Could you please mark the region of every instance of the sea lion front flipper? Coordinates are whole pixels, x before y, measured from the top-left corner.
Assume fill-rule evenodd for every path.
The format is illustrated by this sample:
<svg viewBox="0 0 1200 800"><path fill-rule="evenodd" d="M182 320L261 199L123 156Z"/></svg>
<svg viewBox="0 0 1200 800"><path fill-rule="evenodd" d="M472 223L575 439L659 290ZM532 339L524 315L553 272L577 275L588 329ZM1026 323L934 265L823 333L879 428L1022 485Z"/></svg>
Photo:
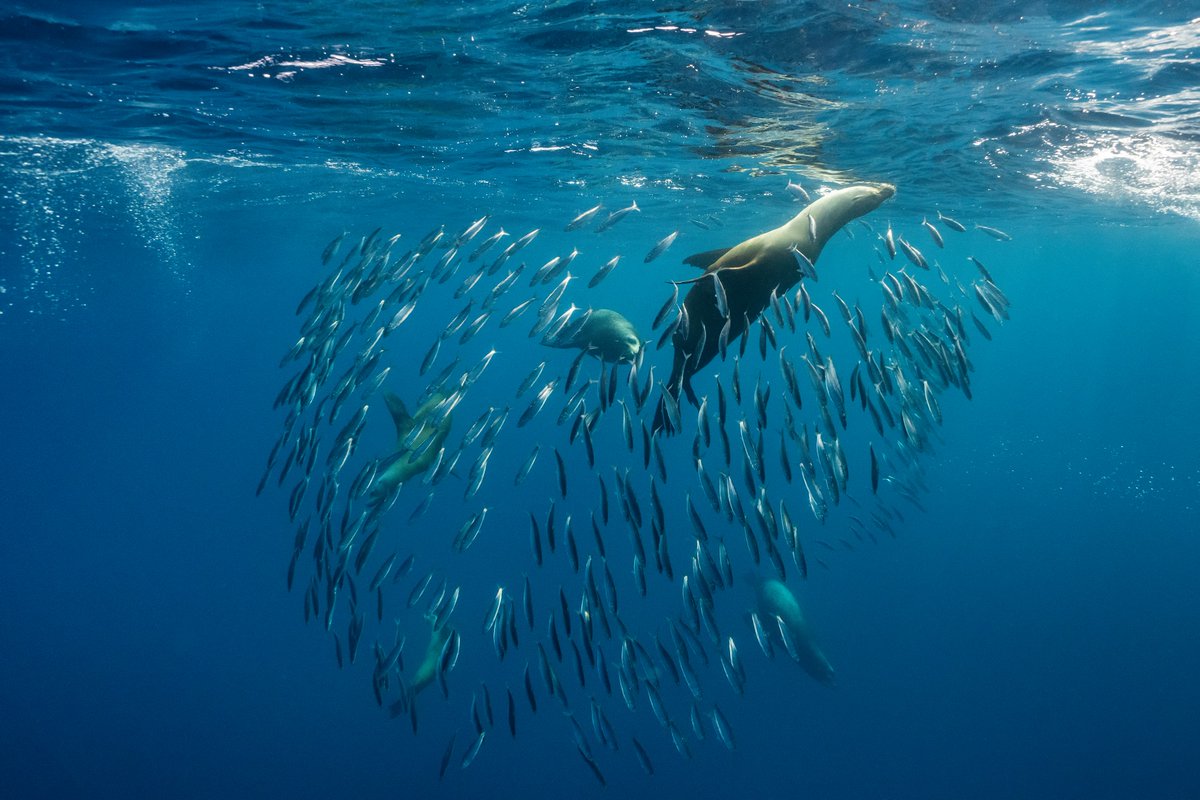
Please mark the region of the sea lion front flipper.
<svg viewBox="0 0 1200 800"><path fill-rule="evenodd" d="M695 254L684 259L683 263L703 269L707 269L726 254L733 247L727 247L699 253Z"/></svg>

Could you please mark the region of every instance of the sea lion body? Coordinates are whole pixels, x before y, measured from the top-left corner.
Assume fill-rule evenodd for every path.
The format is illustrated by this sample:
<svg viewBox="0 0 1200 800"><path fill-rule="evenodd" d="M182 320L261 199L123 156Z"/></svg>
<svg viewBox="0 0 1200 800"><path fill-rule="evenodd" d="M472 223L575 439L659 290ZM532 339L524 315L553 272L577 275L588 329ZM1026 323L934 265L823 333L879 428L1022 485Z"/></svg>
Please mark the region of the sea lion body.
<svg viewBox="0 0 1200 800"><path fill-rule="evenodd" d="M446 399L444 394L434 394L410 416L401 400L396 394L388 393L385 399L396 429L397 439L396 453L391 465L376 478L375 489L376 496L385 496L397 486L429 469L449 432L451 424L451 414L446 414L440 419L435 419L434 411Z"/></svg>
<svg viewBox="0 0 1200 800"><path fill-rule="evenodd" d="M676 399L682 390L694 404L697 399L691 387L691 377L712 360L719 351L722 330L728 321L727 344L736 341L770 304L772 295L782 295L807 274L832 236L847 223L872 211L895 193L894 187L888 184L860 184L831 192L816 200L784 225L748 239L733 247L697 254L686 259L685 263L705 269L705 277L693 280L682 305L688 316L686 328L673 335L674 361L667 388ZM715 281L720 281L728 314L718 301ZM655 422L656 430L666 428L661 408ZM803 265L797 259L797 253L809 263Z"/></svg>
<svg viewBox="0 0 1200 800"><path fill-rule="evenodd" d="M814 639L811 630L795 596L786 585L775 579L757 580L755 584L758 614L764 625L768 625L777 618L786 629L799 664L808 674L820 683L831 688L836 685L836 677L834 669Z"/></svg>

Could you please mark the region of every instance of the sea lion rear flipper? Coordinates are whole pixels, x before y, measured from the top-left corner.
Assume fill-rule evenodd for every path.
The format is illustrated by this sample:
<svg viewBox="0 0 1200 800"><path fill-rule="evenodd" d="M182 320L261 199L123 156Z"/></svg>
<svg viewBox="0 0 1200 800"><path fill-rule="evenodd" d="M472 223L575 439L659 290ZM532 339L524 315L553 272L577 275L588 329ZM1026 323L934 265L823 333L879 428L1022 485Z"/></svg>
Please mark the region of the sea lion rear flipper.
<svg viewBox="0 0 1200 800"><path fill-rule="evenodd" d="M682 384L683 391L691 405L698 408L700 404L699 400L691 384L691 374L685 374Z"/></svg>
<svg viewBox="0 0 1200 800"><path fill-rule="evenodd" d="M708 278L710 273L706 273L703 275L694 279L668 281L671 285L680 286L698 283Z"/></svg>
<svg viewBox="0 0 1200 800"><path fill-rule="evenodd" d="M388 410L392 417L395 425L398 437L402 437L407 432L411 426L411 417L407 411L401 398L393 393L390 392L385 395L385 400Z"/></svg>
<svg viewBox="0 0 1200 800"><path fill-rule="evenodd" d="M733 247L727 247L695 254L684 259L683 263L703 269L706 269L726 254Z"/></svg>

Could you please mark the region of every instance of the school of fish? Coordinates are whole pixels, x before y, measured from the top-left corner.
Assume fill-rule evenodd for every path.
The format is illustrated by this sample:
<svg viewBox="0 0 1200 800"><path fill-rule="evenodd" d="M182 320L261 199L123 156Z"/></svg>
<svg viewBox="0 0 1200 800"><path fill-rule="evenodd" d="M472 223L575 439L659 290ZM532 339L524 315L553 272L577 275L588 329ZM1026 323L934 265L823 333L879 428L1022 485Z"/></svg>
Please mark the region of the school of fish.
<svg viewBox="0 0 1200 800"><path fill-rule="evenodd" d="M300 334L279 364L289 375L273 404L284 419L257 489L280 486L295 531L285 583L302 595L304 619L329 633L338 665L368 675L374 702L420 734L431 717L456 719L437 768L440 778L486 757L489 737L512 736L537 719L569 736L582 768L603 786L612 764L631 757L650 775L665 753L689 760L703 747L735 749L737 738L723 709L742 695L761 658L795 661L797 679L834 686L835 671L806 620L796 593L814 566L894 532L926 493L922 462L936 443L948 392L971 396L970 344L1009 318L1009 301L972 248L1012 238L990 225L969 227L938 211L900 232L876 210L841 229L837 252L818 264L793 247L795 272L778 279L749 316L729 324L729 308L744 308L715 271L699 280L662 258L677 240L719 228L715 214L636 246L620 237L624 217L654 213L631 202L607 213L601 203L557 224L579 247L544 253L539 228L515 235L484 215L460 226L439 226L413 242L410 232L336 236L320 256L329 273L299 301ZM588 293L603 281L622 281L630 295L665 294L654 318L592 307ZM720 345L691 329L679 286L692 282ZM667 347L679 365L713 362L689 378L687 397L671 384ZM784 192L811 202L810 191L791 181ZM817 238L819 218L797 223ZM448 307L457 312L422 318L423 311ZM945 265L934 255L964 250Z"/></svg>

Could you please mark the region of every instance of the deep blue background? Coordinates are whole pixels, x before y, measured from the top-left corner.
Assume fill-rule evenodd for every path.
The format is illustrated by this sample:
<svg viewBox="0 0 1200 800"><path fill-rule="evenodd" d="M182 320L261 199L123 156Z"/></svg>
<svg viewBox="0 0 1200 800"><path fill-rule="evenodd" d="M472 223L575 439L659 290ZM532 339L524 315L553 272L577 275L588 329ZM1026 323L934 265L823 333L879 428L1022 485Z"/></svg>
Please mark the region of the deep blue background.
<svg viewBox="0 0 1200 800"><path fill-rule="evenodd" d="M796 211L779 176L720 172L725 163L772 163L772 153L753 150L715 162L651 137L642 158L636 141L598 131L599 153L530 153L484 169L470 151L456 167L451 137L498 142L512 134L449 78L438 96L465 106L405 135L429 147L380 154L354 139L340 164L311 164L308 145L266 144L245 120L286 129L266 96L252 93L212 143L186 129L156 128L106 119L91 134L18 78L40 68L9 54L7 102L18 126L4 135L0 358L0 794L13 797L532 796L599 793L553 709L524 724L516 742L495 734L473 767L437 784L437 763L450 731L468 732L463 697L443 718L431 703L418 738L373 706L367 665L339 672L327 637L302 621L299 592L286 594L283 576L292 536L284 492L253 493L281 419L269 407L286 375L276 364L296 336L295 302L324 274L318 254L335 232L384 226L414 242L435 224L455 230L485 212L515 234L541 225L549 252L570 247L560 225L599 198L616 207L635 197L644 210L589 254L592 266L627 248L625 260L597 295L647 325L663 296L660 274L648 279L640 257L659 236L684 224L686 232L658 268L680 277L679 257L772 227ZM1195 586L1200 516L1200 373L1191 348L1200 337L1197 209L1151 214L1172 187L1138 193L1155 172L1143 159L1127 193L989 177L994 157L974 150L978 174L950 161L940 190L936 165L914 173L906 196L906 168L862 167L854 154L890 146L866 127L825 144L838 168L901 186L888 215L912 227L933 204L1011 231L1014 243L978 245L1013 305L1013 320L972 350L974 400L947 397L938 453L926 461L926 514L910 511L897 539L831 556L798 591L838 671L839 687L829 692L786 664L765 662L743 634L750 683L741 701L713 682L739 740L732 755L709 740L684 762L644 711L633 723L659 769L648 780L628 753L604 761L610 792L693 797L1200 797L1194 754L1200 615ZM512 451L483 495L499 512L457 580L477 588L463 625L471 629L501 570L529 571L523 509L546 507L551 453L519 495L508 488L512 468L552 423L509 432ZM460 426L540 358L562 369L571 355L542 350L519 334L500 350L511 372L489 374ZM433 516L400 535L444 561L458 521ZM411 367L456 304L423 308L412 350L394 356ZM622 73L624 51L610 74L586 74L613 105L646 75ZM491 660L464 653L463 681L486 678ZM1186 135L1163 144L1177 167L1196 147ZM684 220L720 212L727 228L703 233ZM194 110L188 87L164 85L162 97ZM373 409L369 430L377 443L390 441L389 423ZM100 86L107 66L80 58L80 74ZM584 56L593 45L567 38L552 52ZM491 140L453 128L454 113L490 132ZM345 130L340 119L327 118L295 136ZM43 24L33 15L5 17L5 32ZM265 32L257 54L291 52ZM564 110L568 128L603 107ZM571 493L593 491L587 472L574 472ZM697 55L712 73L726 61L713 52ZM46 61L47 82L72 85ZM231 89L233 78L190 72ZM937 148L916 135L902 149ZM407 46L432 49L428 31ZM555 578L535 574L548 598ZM107 143L136 148L116 158ZM41 43L59 47L62 28ZM659 90L676 72L663 65ZM694 109L673 120L686 129Z"/></svg>

